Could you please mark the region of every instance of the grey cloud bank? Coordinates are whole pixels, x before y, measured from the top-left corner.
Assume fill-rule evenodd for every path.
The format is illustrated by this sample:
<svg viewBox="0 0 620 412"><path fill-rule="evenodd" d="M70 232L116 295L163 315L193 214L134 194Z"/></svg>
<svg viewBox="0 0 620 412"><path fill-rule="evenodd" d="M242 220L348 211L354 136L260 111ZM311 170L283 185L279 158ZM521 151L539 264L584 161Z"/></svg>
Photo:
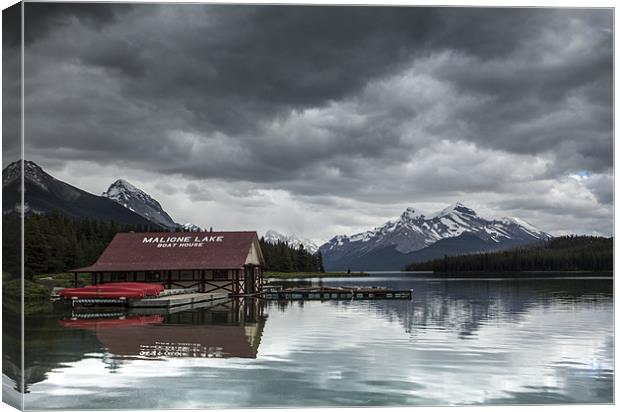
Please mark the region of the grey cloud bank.
<svg viewBox="0 0 620 412"><path fill-rule="evenodd" d="M613 196L612 9L511 9L173 5L26 4L26 18L33 21L26 34L26 155L60 178L99 194L117 177L126 178L159 199L175 219L223 229L274 229L320 239L377 226L412 204L431 210L459 200L494 214L520 216L550 233L612 233Z"/></svg>

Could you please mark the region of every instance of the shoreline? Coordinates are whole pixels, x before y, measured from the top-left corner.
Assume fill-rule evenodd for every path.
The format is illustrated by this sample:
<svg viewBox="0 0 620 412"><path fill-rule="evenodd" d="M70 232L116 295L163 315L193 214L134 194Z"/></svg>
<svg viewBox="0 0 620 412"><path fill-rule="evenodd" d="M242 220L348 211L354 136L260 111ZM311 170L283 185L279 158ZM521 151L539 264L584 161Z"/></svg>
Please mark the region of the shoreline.
<svg viewBox="0 0 620 412"><path fill-rule="evenodd" d="M265 279L295 279L318 278L329 278L352 277L367 277L370 275L366 272L353 272L349 273L345 272L271 272L267 271L262 274Z"/></svg>
<svg viewBox="0 0 620 412"><path fill-rule="evenodd" d="M538 277L555 277L570 278L591 277L593 278L598 277L613 278L613 271L511 271L495 272L473 271L461 272L432 272L420 273L420 277L443 278L525 278L523 279ZM408 272L400 272L404 274Z"/></svg>
<svg viewBox="0 0 620 412"><path fill-rule="evenodd" d="M264 272L264 279L271 279L279 280L294 279L325 278L366 278L378 273L385 273L398 274L415 278L419 278L452 279L456 278L463 279L486 279L504 279L514 278L519 279L538 278L542 277L547 278L608 278L613 279L613 271L514 271L492 272L478 271L456 272L410 271L380 271L362 272L326 272L322 273L318 272Z"/></svg>

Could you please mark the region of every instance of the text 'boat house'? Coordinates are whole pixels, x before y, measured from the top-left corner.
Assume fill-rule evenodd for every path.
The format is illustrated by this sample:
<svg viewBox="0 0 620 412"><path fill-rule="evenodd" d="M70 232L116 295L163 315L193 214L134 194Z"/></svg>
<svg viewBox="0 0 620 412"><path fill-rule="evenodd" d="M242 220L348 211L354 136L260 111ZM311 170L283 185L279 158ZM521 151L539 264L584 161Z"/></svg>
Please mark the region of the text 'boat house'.
<svg viewBox="0 0 620 412"><path fill-rule="evenodd" d="M257 232L194 232L118 233L93 265L72 270L76 275L76 284L78 273L92 273L92 284L98 284L119 281L151 282L164 284L166 288L197 288L199 292L212 292L236 294L250 294L260 291L262 282L262 269L265 265Z"/></svg>

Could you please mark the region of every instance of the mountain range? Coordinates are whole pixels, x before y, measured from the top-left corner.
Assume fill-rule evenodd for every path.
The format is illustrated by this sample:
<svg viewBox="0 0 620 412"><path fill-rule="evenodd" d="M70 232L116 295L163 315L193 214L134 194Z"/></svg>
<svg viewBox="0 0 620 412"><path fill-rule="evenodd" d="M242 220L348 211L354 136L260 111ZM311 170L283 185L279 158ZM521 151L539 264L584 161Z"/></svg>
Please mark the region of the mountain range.
<svg viewBox="0 0 620 412"><path fill-rule="evenodd" d="M329 271L354 270L399 270L407 264L452 255L499 250L547 239L552 236L517 218L488 219L461 203L456 203L438 212L427 215L414 208L408 208L397 218L371 230L351 235L338 235L319 247L312 241L293 234L288 235L272 230L266 231L264 240L271 243L284 242L295 248L302 246L311 253L321 252L325 268ZM25 201L25 213L45 213L57 211L71 217L104 220L114 220L124 224L141 224L164 230L178 230L201 231L199 227L190 223L182 225L174 221L157 200L125 180L119 179L112 183L100 197L54 178L32 161L24 161ZM20 162L14 162L3 169L3 214L18 210L20 203Z"/></svg>
<svg viewBox="0 0 620 412"><path fill-rule="evenodd" d="M157 201L148 194L122 179L117 180L100 196L92 194L55 178L46 172L33 161L24 160L25 213L47 213L55 211L74 218L86 218L100 220L113 220L123 224L139 224L163 230L176 230L201 231L199 227L190 223L184 224L176 223ZM10 213L19 209L21 195L20 190L20 164L17 160L3 169L3 214Z"/></svg>
<svg viewBox="0 0 620 412"><path fill-rule="evenodd" d="M344 270L400 270L405 264L450 255L505 249L550 238L550 235L517 218L487 219L478 215L474 210L461 203L457 203L428 216L412 208L408 208L396 219L376 228L350 236L344 235L336 236L319 248L322 253L325 267L327 271Z"/></svg>
<svg viewBox="0 0 620 412"><path fill-rule="evenodd" d="M87 218L101 220L112 220L124 224L138 224L152 227L154 222L124 207L111 199L94 195L69 184L56 179L47 173L35 163L30 161L24 161L24 184L25 192L24 213L47 213L55 211L74 218ZM21 174L20 162L16 161L8 165L2 172L3 184L3 214L19 211L21 202L20 178Z"/></svg>

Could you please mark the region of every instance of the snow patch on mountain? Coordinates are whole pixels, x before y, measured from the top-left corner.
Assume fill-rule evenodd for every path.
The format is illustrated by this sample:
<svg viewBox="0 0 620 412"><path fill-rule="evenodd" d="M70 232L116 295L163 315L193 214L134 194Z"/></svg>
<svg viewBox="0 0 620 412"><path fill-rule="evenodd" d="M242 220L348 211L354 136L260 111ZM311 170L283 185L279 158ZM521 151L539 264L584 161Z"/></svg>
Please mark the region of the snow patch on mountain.
<svg viewBox="0 0 620 412"><path fill-rule="evenodd" d="M191 232L200 232L204 231L202 228L194 224L190 223L186 223L182 225L183 230Z"/></svg>
<svg viewBox="0 0 620 412"><path fill-rule="evenodd" d="M265 233L264 238L265 241L272 244L275 244L279 242L283 242L297 250L301 244L308 251L313 254L317 252L319 248L318 245L311 240L306 238L300 238L294 234L290 235L286 235L278 232L274 230L270 230Z"/></svg>

